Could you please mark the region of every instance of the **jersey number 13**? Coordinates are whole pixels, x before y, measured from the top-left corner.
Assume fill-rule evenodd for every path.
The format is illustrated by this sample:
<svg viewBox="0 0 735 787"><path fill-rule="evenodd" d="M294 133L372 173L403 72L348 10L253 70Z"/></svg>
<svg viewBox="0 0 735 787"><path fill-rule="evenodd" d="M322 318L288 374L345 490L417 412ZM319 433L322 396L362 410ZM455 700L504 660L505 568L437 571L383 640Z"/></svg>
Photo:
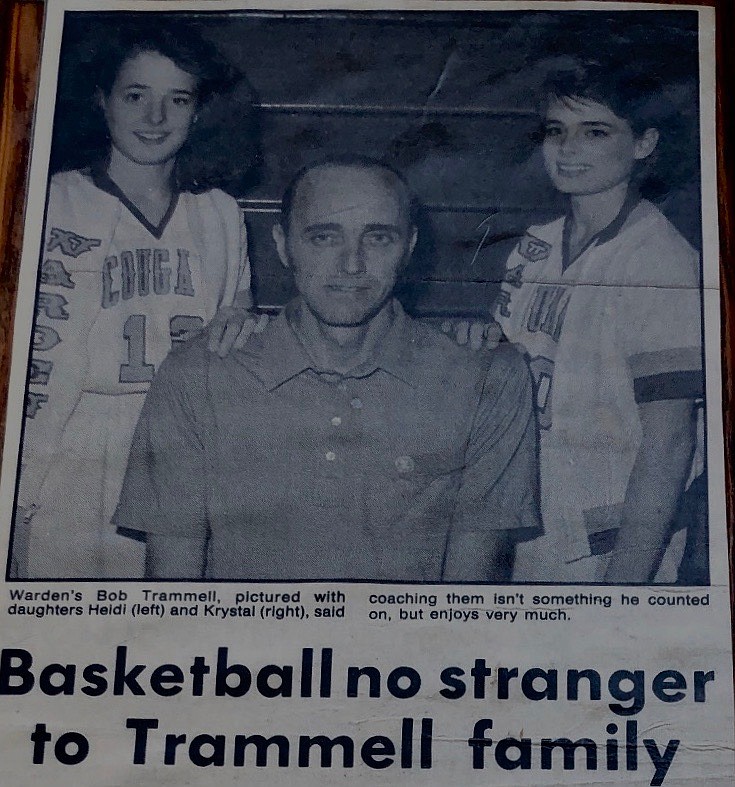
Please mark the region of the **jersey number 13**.
<svg viewBox="0 0 735 787"><path fill-rule="evenodd" d="M128 347L127 351L128 361L120 366L119 379L120 383L146 383L152 381L155 373L154 365L146 362L146 314L134 314L127 319L123 327L123 337L127 342ZM204 325L203 319L197 316L183 315L176 315L169 320L169 331L172 344L185 341L202 329Z"/></svg>

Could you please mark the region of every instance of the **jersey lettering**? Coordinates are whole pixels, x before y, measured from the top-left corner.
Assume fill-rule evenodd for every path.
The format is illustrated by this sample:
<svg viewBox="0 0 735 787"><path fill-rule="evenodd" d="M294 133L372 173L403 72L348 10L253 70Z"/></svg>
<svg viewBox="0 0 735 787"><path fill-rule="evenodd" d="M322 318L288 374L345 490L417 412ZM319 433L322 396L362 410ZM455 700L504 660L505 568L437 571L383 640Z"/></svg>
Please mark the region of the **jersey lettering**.
<svg viewBox="0 0 735 787"><path fill-rule="evenodd" d="M134 314L127 319L123 328L123 336L128 342L128 363L120 365L119 382L124 383L147 383L152 381L155 371L154 365L146 362L146 316L142 314ZM186 341L200 331L204 325L203 317L187 315L176 315L169 320L169 331L172 344Z"/></svg>
<svg viewBox="0 0 735 787"><path fill-rule="evenodd" d="M511 293L503 289L501 289L498 294L496 300L496 310L499 315L506 318L510 318L511 316L510 306L511 300Z"/></svg>
<svg viewBox="0 0 735 787"><path fill-rule="evenodd" d="M120 365L119 382L124 383L139 383L152 381L155 369L153 365L145 362L146 340L145 332L146 324L146 316L141 314L128 316L123 328L123 337L128 341L128 363Z"/></svg>
<svg viewBox="0 0 735 787"><path fill-rule="evenodd" d="M200 332L204 325L204 320L198 316L178 315L171 318L169 325L170 327L170 335L172 343L181 343L191 338L196 334Z"/></svg>
<svg viewBox="0 0 735 787"><path fill-rule="evenodd" d="M72 289L76 286L61 260L48 259L43 261L41 271L40 280L42 284L50 286L60 286Z"/></svg>
<svg viewBox="0 0 735 787"><path fill-rule="evenodd" d="M170 268L163 264L169 262L169 254L167 249L155 249L153 252L153 282L155 294L159 295L168 294L170 291L170 285L171 273Z"/></svg>
<svg viewBox="0 0 735 787"><path fill-rule="evenodd" d="M135 296L144 297L151 293L151 283L154 295L168 295L171 291L172 271L168 264L170 257L168 249L143 249L121 251L119 256L111 255L104 260L102 271L102 308L108 309ZM189 251L185 249L178 249L177 277L174 294L192 297L196 295L189 260ZM119 276L119 288L115 286L117 276ZM119 274L115 273L119 267Z"/></svg>
<svg viewBox="0 0 735 787"><path fill-rule="evenodd" d="M49 351L61 342L61 337L54 329L47 326L37 324L34 328L32 345L34 350L43 351Z"/></svg>
<svg viewBox="0 0 735 787"><path fill-rule="evenodd" d="M137 249L136 253L138 284L138 294L141 296L147 296L150 292L151 264L152 249Z"/></svg>
<svg viewBox="0 0 735 787"><path fill-rule="evenodd" d="M37 359L32 359L30 365L29 383L44 385L48 384L53 366L53 362Z"/></svg>
<svg viewBox="0 0 735 787"><path fill-rule="evenodd" d="M542 356L538 356L529 361L529 365L534 381L535 403L539 427L545 430L550 429L552 424L552 390L554 367L554 361Z"/></svg>
<svg viewBox="0 0 735 787"><path fill-rule="evenodd" d="M182 249L178 249L178 264L177 283L174 291L177 294L187 296L193 296L195 295L189 262L189 254L188 250Z"/></svg>
<svg viewBox="0 0 735 787"><path fill-rule="evenodd" d="M551 337L555 342L559 341L569 299L566 286L539 286L536 291L533 302L530 309L527 322L527 330L531 333L542 332Z"/></svg>
<svg viewBox="0 0 735 787"><path fill-rule="evenodd" d="M120 295L117 290L112 291L112 278L111 271L118 266L118 261L116 256L109 256L104 260L102 275L102 308L109 308L118 303Z"/></svg>
<svg viewBox="0 0 735 787"><path fill-rule="evenodd" d="M123 251L120 255L120 261L122 284L121 289L122 299L127 300L131 299L135 293L135 265L133 255L131 251Z"/></svg>
<svg viewBox="0 0 735 787"><path fill-rule="evenodd" d="M41 404L48 402L48 395L29 391L26 396L25 403L25 416L28 418L34 418L41 407Z"/></svg>
<svg viewBox="0 0 735 787"><path fill-rule="evenodd" d="M101 245L101 240L92 238L86 238L70 231L54 227L49 234L49 240L46 249L48 251L52 251L58 248L64 255L76 258L92 249Z"/></svg>
<svg viewBox="0 0 735 787"><path fill-rule="evenodd" d="M69 319L69 314L64 308L69 302L59 294L55 294L43 292L39 292L36 308L36 315L44 314L50 319L65 320Z"/></svg>
<svg viewBox="0 0 735 787"><path fill-rule="evenodd" d="M550 244L530 234L527 234L520 240L518 250L521 255L532 262L538 262L548 258L552 247Z"/></svg>
<svg viewBox="0 0 735 787"><path fill-rule="evenodd" d="M522 276L525 266L523 265L518 265L513 268L507 270L504 276L504 281L509 283L512 286L516 288L521 288L523 281Z"/></svg>

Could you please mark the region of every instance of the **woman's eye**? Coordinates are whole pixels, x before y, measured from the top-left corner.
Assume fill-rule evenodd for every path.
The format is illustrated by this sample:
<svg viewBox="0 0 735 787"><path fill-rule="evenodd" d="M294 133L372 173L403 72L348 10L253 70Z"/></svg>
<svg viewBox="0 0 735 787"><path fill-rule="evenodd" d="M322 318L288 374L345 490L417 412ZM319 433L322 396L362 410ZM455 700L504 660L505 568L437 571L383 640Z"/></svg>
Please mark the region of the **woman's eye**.
<svg viewBox="0 0 735 787"><path fill-rule="evenodd" d="M562 134L562 130L559 126L549 125L544 127L543 134L545 138L558 137Z"/></svg>
<svg viewBox="0 0 735 787"><path fill-rule="evenodd" d="M184 107L189 106L193 103L193 98L189 96L177 96L173 98L173 105L180 106Z"/></svg>
<svg viewBox="0 0 735 787"><path fill-rule="evenodd" d="M609 136L609 132L605 129L600 128L595 130L594 128L587 131L587 136L590 138L605 138Z"/></svg>
<svg viewBox="0 0 735 787"><path fill-rule="evenodd" d="M123 99L126 103L133 104L140 102L142 100L143 96L142 92L138 91L129 91L124 94Z"/></svg>

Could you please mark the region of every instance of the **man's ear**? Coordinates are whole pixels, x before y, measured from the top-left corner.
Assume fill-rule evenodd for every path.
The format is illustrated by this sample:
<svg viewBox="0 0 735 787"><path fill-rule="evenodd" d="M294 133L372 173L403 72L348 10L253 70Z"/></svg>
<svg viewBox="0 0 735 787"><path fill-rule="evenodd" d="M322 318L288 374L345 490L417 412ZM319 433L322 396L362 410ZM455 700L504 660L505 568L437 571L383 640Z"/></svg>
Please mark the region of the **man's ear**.
<svg viewBox="0 0 735 787"><path fill-rule="evenodd" d="M289 258L286 246L286 234L280 222L272 226L272 236L276 246L277 252L282 264L286 268L290 268Z"/></svg>
<svg viewBox="0 0 735 787"><path fill-rule="evenodd" d="M654 128L648 128L642 135L635 140L634 156L636 160L643 160L652 154L658 143L659 139L659 131Z"/></svg>

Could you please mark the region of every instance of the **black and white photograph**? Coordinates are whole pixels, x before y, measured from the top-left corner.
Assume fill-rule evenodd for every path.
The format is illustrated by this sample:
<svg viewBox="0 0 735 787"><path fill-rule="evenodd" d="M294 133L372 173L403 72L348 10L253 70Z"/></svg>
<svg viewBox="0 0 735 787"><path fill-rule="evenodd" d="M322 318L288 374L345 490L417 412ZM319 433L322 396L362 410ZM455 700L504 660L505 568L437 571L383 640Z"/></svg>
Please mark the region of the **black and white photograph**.
<svg viewBox="0 0 735 787"><path fill-rule="evenodd" d="M31 332L14 336L27 368L15 477L3 482L14 498L6 579L305 581L501 584L710 585L703 292L716 275L716 258L703 265L699 18L694 10L327 10L221 11L210 5L205 11L67 11L61 35L43 223L33 227L40 247Z"/></svg>
<svg viewBox="0 0 735 787"><path fill-rule="evenodd" d="M36 101L25 138L0 119L0 199L14 207L0 244L15 225L18 276L0 281L3 303L15 302L8 394L0 487L0 549L6 559L0 618L0 781L12 787L120 787L124 785L375 787L733 786L735 776L730 473L733 300L732 172L724 102L732 91L724 0L661 3L533 0L44 0L43 19L35 0L14 0L14 36L0 35L0 59L7 67L3 108ZM28 143L29 163L6 155L8 138Z"/></svg>

